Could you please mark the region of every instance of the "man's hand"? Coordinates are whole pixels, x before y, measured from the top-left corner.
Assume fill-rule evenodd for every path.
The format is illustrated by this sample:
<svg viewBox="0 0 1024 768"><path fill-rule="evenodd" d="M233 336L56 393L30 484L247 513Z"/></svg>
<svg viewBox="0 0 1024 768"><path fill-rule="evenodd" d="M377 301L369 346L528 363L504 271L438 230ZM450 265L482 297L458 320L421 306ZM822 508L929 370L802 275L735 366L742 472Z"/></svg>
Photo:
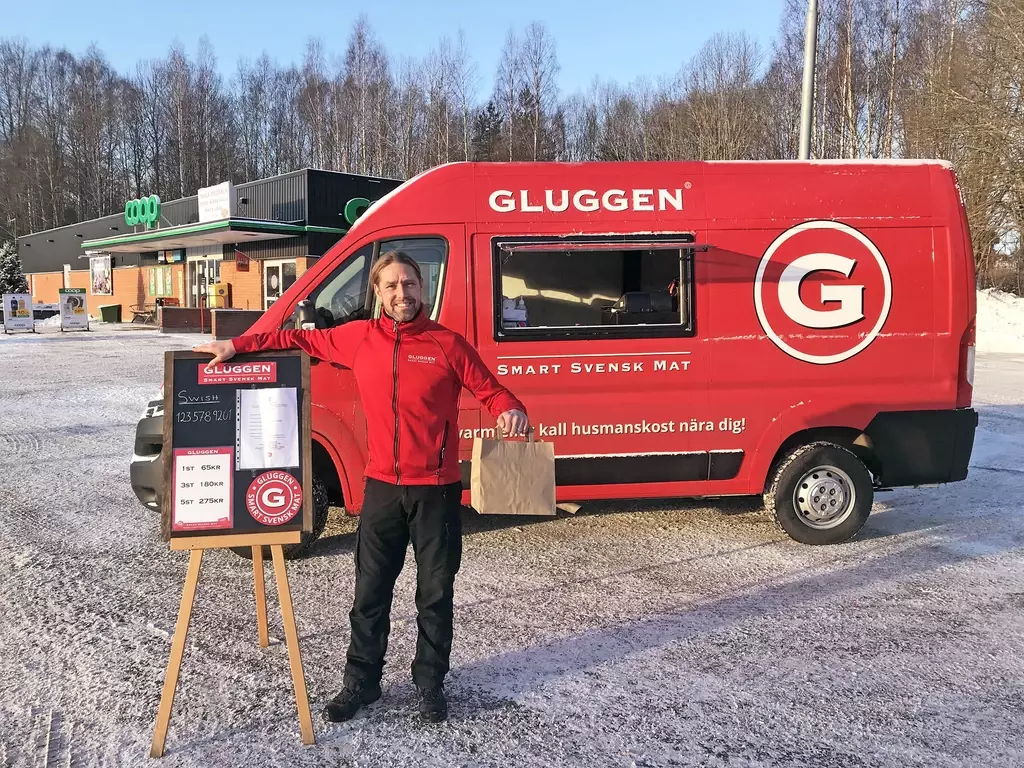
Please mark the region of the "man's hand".
<svg viewBox="0 0 1024 768"><path fill-rule="evenodd" d="M523 412L517 409L513 409L505 412L500 415L497 420L497 425L504 435L509 436L525 435L530 424L527 415Z"/></svg>
<svg viewBox="0 0 1024 768"><path fill-rule="evenodd" d="M214 355L214 359L210 361L209 365L216 364L227 360L235 355L235 349L231 340L222 340L194 346L192 351L202 353L206 353Z"/></svg>

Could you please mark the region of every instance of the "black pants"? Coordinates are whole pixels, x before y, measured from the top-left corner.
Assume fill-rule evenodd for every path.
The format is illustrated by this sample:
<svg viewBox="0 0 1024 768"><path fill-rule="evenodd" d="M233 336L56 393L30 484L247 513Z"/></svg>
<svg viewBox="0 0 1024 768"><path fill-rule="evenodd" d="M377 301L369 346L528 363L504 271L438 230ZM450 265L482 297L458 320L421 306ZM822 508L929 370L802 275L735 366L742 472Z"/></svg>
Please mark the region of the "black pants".
<svg viewBox="0 0 1024 768"><path fill-rule="evenodd" d="M390 626L390 615L395 583L403 567L408 543L412 541L417 567L416 599L418 634L412 677L415 684L428 687L440 684L448 671L453 632L453 608L454 580L461 563L461 483L439 486L396 486L368 478L356 536L355 559L356 578L354 603L350 613L351 637L345 673L345 684L351 687L376 684L381 680Z"/></svg>

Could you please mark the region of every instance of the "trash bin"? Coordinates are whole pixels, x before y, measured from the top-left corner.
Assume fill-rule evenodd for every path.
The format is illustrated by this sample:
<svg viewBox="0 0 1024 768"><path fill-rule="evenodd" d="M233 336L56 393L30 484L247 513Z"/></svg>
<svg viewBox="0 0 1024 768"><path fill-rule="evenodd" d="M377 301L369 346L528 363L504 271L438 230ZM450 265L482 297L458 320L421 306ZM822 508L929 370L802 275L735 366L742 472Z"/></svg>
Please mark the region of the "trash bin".
<svg viewBox="0 0 1024 768"><path fill-rule="evenodd" d="M121 304L109 304L107 305L101 305L97 308L99 309L102 322L109 323L121 323Z"/></svg>

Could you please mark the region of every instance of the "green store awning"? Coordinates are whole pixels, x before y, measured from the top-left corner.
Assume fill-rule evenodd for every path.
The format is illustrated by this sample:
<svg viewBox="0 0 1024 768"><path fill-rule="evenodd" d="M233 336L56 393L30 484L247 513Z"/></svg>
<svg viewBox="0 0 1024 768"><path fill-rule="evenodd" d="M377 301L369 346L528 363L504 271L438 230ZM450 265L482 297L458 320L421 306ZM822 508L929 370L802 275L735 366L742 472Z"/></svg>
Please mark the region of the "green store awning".
<svg viewBox="0 0 1024 768"><path fill-rule="evenodd" d="M240 243L262 240L282 239L312 233L345 234L347 229L286 223L270 221L231 218L225 220L138 231L112 237L85 241L80 246L86 250L95 251L136 253L211 245Z"/></svg>

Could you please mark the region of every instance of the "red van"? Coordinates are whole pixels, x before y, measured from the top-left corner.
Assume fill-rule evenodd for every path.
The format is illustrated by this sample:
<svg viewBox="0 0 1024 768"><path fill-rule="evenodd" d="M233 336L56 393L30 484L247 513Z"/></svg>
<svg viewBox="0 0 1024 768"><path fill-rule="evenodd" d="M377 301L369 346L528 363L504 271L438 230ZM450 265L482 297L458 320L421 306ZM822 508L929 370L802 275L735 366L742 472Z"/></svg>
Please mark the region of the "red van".
<svg viewBox="0 0 1024 768"><path fill-rule="evenodd" d="M971 405L975 333L975 271L964 208L953 169L940 161L739 162L448 164L406 182L370 207L340 242L305 273L250 329L257 333L304 324L325 328L379 313L367 274L382 251L399 247L420 261L425 276L424 298L432 318L466 336L498 376L527 406L539 439L554 442L558 501L620 498L761 495L780 528L800 543L829 544L847 540L862 528L877 490L965 480L978 418ZM351 371L318 361L312 368L313 428L318 524L296 555L320 534L330 501L358 513L367 454L364 419ZM473 437L493 435L494 420L465 392L459 421L466 504L471 505L468 476Z"/></svg>

